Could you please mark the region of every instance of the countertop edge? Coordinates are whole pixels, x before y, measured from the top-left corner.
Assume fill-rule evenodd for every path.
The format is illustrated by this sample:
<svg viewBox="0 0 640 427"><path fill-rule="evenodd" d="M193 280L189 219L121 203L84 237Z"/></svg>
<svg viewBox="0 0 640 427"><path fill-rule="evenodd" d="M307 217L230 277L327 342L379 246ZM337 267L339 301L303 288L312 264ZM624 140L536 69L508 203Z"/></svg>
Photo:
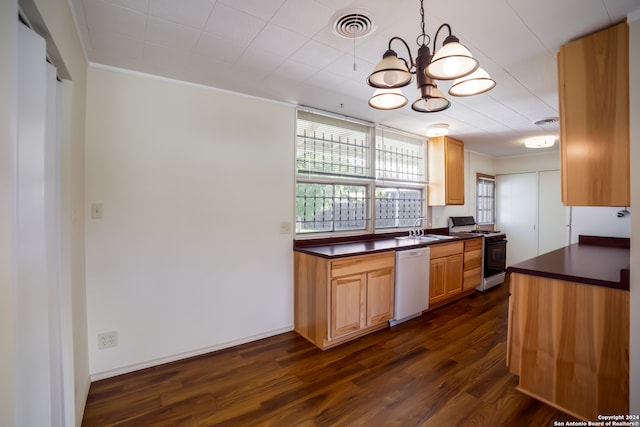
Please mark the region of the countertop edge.
<svg viewBox="0 0 640 427"><path fill-rule="evenodd" d="M333 246L337 246L353 244L358 242L350 242L325 245L307 246L300 246L294 245L293 251L326 259L336 259L354 256L373 254L393 251L408 250L461 241L479 238L483 236L470 233L467 235L457 235L451 239L447 239L435 242L422 242L414 244L406 244L376 249L359 250L336 254L328 254L317 250L317 248L323 248ZM379 242L389 242L396 241L395 237L376 240Z"/></svg>
<svg viewBox="0 0 640 427"><path fill-rule="evenodd" d="M565 281L583 284L598 286L628 291L630 290L629 282L625 282L623 278L625 270L621 270L621 278L620 282L615 282L585 277L575 276L543 271L534 270L515 267L508 267L506 272L511 273L525 274L533 276Z"/></svg>

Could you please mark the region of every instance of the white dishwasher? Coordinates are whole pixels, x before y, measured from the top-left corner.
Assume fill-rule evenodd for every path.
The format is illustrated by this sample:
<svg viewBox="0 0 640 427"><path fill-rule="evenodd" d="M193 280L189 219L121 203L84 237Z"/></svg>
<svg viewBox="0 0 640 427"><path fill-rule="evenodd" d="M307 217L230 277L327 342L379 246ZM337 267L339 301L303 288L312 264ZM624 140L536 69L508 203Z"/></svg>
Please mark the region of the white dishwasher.
<svg viewBox="0 0 640 427"><path fill-rule="evenodd" d="M429 298L430 247L427 247L396 251L395 270L395 295L394 318L388 321L391 327L407 320L420 316L423 310L428 309Z"/></svg>

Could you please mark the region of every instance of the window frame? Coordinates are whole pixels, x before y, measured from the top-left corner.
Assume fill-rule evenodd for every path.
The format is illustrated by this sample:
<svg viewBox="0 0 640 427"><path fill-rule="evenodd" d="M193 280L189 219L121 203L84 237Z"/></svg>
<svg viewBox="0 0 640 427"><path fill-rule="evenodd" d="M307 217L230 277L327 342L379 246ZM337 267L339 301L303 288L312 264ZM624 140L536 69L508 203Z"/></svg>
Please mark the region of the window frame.
<svg viewBox="0 0 640 427"><path fill-rule="evenodd" d="M427 204L427 137L420 136L361 122L357 120L305 109L297 109L295 121L295 138L294 158L295 166L294 203L296 211L295 220L295 239L308 239L328 237L343 237L366 234L380 234L391 233L409 230L412 226L396 226L379 228L377 224L376 197L378 188L391 188L413 190L419 190L421 195L420 204L420 218L426 218L428 213ZM300 111L304 114L305 121L318 117L318 122L330 125L336 125L342 121L350 124L346 128L363 127L367 128L368 174L361 176L356 176L349 174L320 173L309 170L299 170L298 148L300 135L298 133L299 129ZM336 230L334 223L331 231L299 231L298 202L298 183L326 185L349 185L362 186L366 187L365 229ZM378 176L377 169L377 143L379 137L385 138L385 136L403 144L408 143L416 144L421 155L419 160L422 164L422 180L412 181Z"/></svg>
<svg viewBox="0 0 640 427"><path fill-rule="evenodd" d="M479 226L495 226L496 216L496 177L492 175L480 173L476 173L476 219ZM480 214L480 206L485 204L480 202L482 197L486 198L490 198L492 201L491 209L490 210L493 222L484 222L480 220L486 216ZM482 181L488 181L493 182L493 189L491 197L485 196L481 196L479 189ZM487 209L482 209L483 211L487 211Z"/></svg>

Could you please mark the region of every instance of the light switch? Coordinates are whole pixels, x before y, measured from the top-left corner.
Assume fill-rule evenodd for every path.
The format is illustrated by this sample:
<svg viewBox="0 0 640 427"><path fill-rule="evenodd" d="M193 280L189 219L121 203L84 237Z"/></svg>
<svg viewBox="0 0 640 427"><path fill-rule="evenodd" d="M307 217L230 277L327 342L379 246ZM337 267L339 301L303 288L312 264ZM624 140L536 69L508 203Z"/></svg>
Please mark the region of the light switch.
<svg viewBox="0 0 640 427"><path fill-rule="evenodd" d="M281 222L280 225L280 234L291 234L291 223L289 222Z"/></svg>
<svg viewBox="0 0 640 427"><path fill-rule="evenodd" d="M91 206L91 218L94 219L102 219L103 217L103 207L102 203L92 203Z"/></svg>

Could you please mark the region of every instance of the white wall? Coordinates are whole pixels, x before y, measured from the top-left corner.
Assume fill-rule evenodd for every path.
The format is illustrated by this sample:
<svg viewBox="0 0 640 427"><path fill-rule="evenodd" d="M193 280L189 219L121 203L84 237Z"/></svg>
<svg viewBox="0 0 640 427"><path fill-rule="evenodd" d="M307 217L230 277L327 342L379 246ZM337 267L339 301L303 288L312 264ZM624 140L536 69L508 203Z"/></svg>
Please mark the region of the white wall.
<svg viewBox="0 0 640 427"><path fill-rule="evenodd" d="M631 270L630 309L631 313L630 324L630 414L640 414L640 367L640 218L637 213L631 219ZM630 129L631 195L631 204L637 207L640 202L640 145L640 125L637 119L640 115L640 82L637 77L640 73L640 9L629 17L630 31L629 37L630 43L630 109L631 125Z"/></svg>
<svg viewBox="0 0 640 427"><path fill-rule="evenodd" d="M494 161L495 174L502 174L550 170L560 170L560 155L559 150L537 154L533 151L531 155L521 156L496 158Z"/></svg>
<svg viewBox="0 0 640 427"><path fill-rule="evenodd" d="M448 227L448 220L450 216L476 216L476 174L481 173L490 175L494 175L494 159L488 156L465 150L464 155L465 204L457 206L435 206L431 208L430 226L433 228Z"/></svg>
<svg viewBox="0 0 640 427"><path fill-rule="evenodd" d="M86 250L89 346L91 378L99 378L283 332L293 328L292 234L280 234L280 223L293 221L295 111L294 107L184 83L111 69L90 67L88 74L86 162L86 212L92 203L102 203L103 218L86 220ZM118 346L98 351L97 334L112 331L118 332Z"/></svg>

